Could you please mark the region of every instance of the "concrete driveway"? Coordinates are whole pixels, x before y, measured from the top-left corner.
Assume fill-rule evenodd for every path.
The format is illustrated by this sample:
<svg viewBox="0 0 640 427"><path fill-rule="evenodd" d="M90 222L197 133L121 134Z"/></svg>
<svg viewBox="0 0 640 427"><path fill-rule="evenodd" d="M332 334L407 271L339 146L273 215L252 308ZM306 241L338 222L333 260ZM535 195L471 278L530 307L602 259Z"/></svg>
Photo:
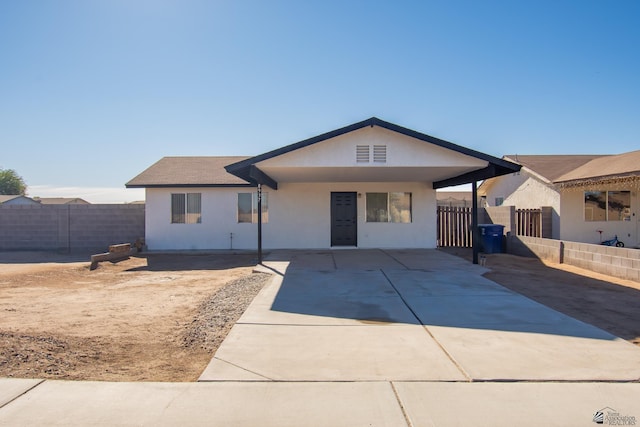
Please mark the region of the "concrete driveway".
<svg viewBox="0 0 640 427"><path fill-rule="evenodd" d="M640 349L602 330L569 317L502 287L481 276L485 269L436 250L339 250L335 251L274 251L266 258L265 267L276 274L272 282L263 289L231 331L202 375L199 381L493 381L637 381L640 377Z"/></svg>

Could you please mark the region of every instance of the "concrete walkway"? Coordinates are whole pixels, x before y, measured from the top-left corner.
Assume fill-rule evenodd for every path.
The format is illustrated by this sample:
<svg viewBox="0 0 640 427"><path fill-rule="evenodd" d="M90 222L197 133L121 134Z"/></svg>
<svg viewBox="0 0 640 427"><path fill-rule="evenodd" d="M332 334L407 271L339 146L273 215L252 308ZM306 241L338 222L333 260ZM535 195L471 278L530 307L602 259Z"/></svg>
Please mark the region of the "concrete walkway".
<svg viewBox="0 0 640 427"><path fill-rule="evenodd" d="M480 276L485 269L437 251L343 251L272 252L264 268L280 273L259 294L226 339L197 383L113 383L0 379L0 426L131 426L176 426L430 426L593 425L594 412L602 410L604 421L640 420L640 349L601 330L568 317L507 290Z"/></svg>

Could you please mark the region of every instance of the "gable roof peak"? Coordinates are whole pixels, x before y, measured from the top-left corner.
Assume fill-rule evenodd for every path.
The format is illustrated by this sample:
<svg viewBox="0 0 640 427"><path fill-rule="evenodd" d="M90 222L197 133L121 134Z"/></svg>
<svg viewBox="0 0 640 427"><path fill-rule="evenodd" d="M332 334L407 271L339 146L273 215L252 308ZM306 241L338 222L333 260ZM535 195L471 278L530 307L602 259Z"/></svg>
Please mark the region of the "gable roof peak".
<svg viewBox="0 0 640 427"><path fill-rule="evenodd" d="M225 166L226 171L248 182L256 183L250 172L256 163L282 155L324 141L370 126L376 126L428 143L478 159L488 162L492 168L496 168L505 173L520 170L520 166L508 161L468 148L426 134L385 121L374 116L368 119L294 143L272 151Z"/></svg>

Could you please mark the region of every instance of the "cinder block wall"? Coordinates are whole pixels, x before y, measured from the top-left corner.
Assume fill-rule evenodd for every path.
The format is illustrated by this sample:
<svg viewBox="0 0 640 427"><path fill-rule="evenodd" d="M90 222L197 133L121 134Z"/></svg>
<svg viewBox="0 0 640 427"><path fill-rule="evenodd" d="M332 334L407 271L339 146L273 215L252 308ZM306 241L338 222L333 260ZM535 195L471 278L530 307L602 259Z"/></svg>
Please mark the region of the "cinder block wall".
<svg viewBox="0 0 640 427"><path fill-rule="evenodd" d="M0 206L0 250L32 250L82 252L105 251L110 244L132 242L145 235L145 205L105 204L90 205L24 205Z"/></svg>
<svg viewBox="0 0 640 427"><path fill-rule="evenodd" d="M488 206L485 208L486 216L491 224L499 224L504 225L504 234L515 231L515 206L504 206L492 207Z"/></svg>
<svg viewBox="0 0 640 427"><path fill-rule="evenodd" d="M512 235L506 237L507 247L507 252L520 256L535 257L557 263L563 263L563 246L564 242L558 240Z"/></svg>
<svg viewBox="0 0 640 427"><path fill-rule="evenodd" d="M13 205L9 206L0 206L0 250L28 250L32 249L49 250L57 250L59 246L58 237L59 239L59 206L49 206L49 208L44 208L44 206L22 205Z"/></svg>
<svg viewBox="0 0 640 427"><path fill-rule="evenodd" d="M629 280L640 281L640 250L636 249L621 248L591 244L512 235L507 237L507 252L516 255L534 257L558 263L564 263L597 272Z"/></svg>
<svg viewBox="0 0 640 427"><path fill-rule="evenodd" d="M564 262L568 264L617 277L636 281L640 281L640 250L574 242L564 242Z"/></svg>

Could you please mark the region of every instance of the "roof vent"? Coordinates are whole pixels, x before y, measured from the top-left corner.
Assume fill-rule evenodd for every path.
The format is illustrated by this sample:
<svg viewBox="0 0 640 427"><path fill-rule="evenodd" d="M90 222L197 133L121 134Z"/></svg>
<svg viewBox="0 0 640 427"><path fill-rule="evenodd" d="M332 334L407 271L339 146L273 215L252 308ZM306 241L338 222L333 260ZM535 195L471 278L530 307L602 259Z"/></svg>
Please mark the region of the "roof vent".
<svg viewBox="0 0 640 427"><path fill-rule="evenodd" d="M387 146L385 145L374 145L373 148L373 161L375 162L382 163L386 163L387 151Z"/></svg>
<svg viewBox="0 0 640 427"><path fill-rule="evenodd" d="M370 160L370 149L369 145L357 145L356 150L356 161L359 163L368 163Z"/></svg>

